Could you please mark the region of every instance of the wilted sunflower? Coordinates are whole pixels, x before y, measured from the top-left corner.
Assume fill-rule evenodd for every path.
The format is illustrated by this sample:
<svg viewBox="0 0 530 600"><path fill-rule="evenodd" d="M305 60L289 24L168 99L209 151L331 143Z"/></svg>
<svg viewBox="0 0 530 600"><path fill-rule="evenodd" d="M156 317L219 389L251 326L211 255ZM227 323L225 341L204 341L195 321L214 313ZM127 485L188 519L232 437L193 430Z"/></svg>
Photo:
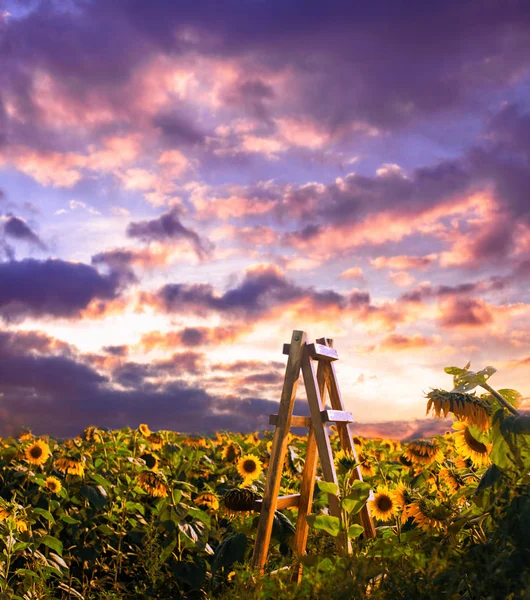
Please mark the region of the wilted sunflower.
<svg viewBox="0 0 530 600"><path fill-rule="evenodd" d="M55 494L57 494L61 491L62 487L61 481L57 478L53 476L48 476L45 481L45 487L51 492Z"/></svg>
<svg viewBox="0 0 530 600"><path fill-rule="evenodd" d="M428 440L411 440L408 444L404 452L405 457L409 459L414 464L429 465L436 461L441 463L444 459L444 454L436 442Z"/></svg>
<svg viewBox="0 0 530 600"><path fill-rule="evenodd" d="M211 493L203 493L195 498L194 503L199 506L202 506L215 511L219 510L219 502L218 497Z"/></svg>
<svg viewBox="0 0 530 600"><path fill-rule="evenodd" d="M443 506L432 501L429 501L422 498L410 504L408 511L408 515L413 518L415 523L422 529L444 529L447 519L451 514L450 510Z"/></svg>
<svg viewBox="0 0 530 600"><path fill-rule="evenodd" d="M147 467L151 470L157 470L159 462L157 457L151 453L149 452L143 452L145 453L141 454L139 458L143 460L146 464Z"/></svg>
<svg viewBox="0 0 530 600"><path fill-rule="evenodd" d="M397 513L397 504L392 493L388 489L385 485L378 487L373 500L369 501L368 504L372 515L382 521L387 521L392 519Z"/></svg>
<svg viewBox="0 0 530 600"><path fill-rule="evenodd" d="M163 447L164 443L162 436L156 433L153 433L146 438L146 439L150 446L155 450L161 449Z"/></svg>
<svg viewBox="0 0 530 600"><path fill-rule="evenodd" d="M50 448L47 443L42 440L36 440L25 448L25 456L28 461L32 464L37 465L43 465L47 461L51 454Z"/></svg>
<svg viewBox="0 0 530 600"><path fill-rule="evenodd" d="M223 452L222 457L226 462L235 462L241 455L241 447L234 442L231 442L223 448Z"/></svg>
<svg viewBox="0 0 530 600"><path fill-rule="evenodd" d="M441 481L449 488L452 493L456 493L465 483L463 480L454 469L442 468L439 472L439 476Z"/></svg>
<svg viewBox="0 0 530 600"><path fill-rule="evenodd" d="M238 472L245 480L247 482L253 481L259 477L262 471L262 464L258 457L249 454L240 458L237 464L237 468Z"/></svg>
<svg viewBox="0 0 530 600"><path fill-rule="evenodd" d="M86 442L101 442L102 438L101 434L96 426L88 426L84 431L83 436Z"/></svg>
<svg viewBox="0 0 530 600"><path fill-rule="evenodd" d="M147 437L151 435L151 432L147 424L140 424L138 428L138 431L145 437Z"/></svg>
<svg viewBox="0 0 530 600"><path fill-rule="evenodd" d="M223 498L223 503L226 509L227 509L231 512L238 512L253 511L255 508L255 501L260 498L256 493L249 489L243 488L236 488L228 491Z"/></svg>
<svg viewBox="0 0 530 600"><path fill-rule="evenodd" d="M460 455L464 458L470 459L475 467L480 467L490 464L489 453L493 444L485 444L477 440L471 433L469 426L465 423L459 422L454 422L453 427L456 431L454 435L455 446Z"/></svg>
<svg viewBox="0 0 530 600"><path fill-rule="evenodd" d="M480 429L485 430L490 427L490 416L491 408L488 401L475 395L462 392L449 392L437 389L434 389L425 396L430 400L428 401L426 415L432 410L437 417L446 417L448 413L452 413L459 419L477 425Z"/></svg>
<svg viewBox="0 0 530 600"><path fill-rule="evenodd" d="M140 473L137 478L139 486L150 495L154 497L159 497L163 498L168 496L168 488L159 475L151 471L145 471Z"/></svg>
<svg viewBox="0 0 530 600"><path fill-rule="evenodd" d="M391 492L395 501L396 505L401 508L402 514L402 521L405 522L409 518L408 509L409 505L414 502L414 497L411 489L404 483L399 483Z"/></svg>
<svg viewBox="0 0 530 600"><path fill-rule="evenodd" d="M83 476L85 467L83 458L79 459L66 457L60 457L55 462L55 467L61 472L65 474L69 474L74 475Z"/></svg>

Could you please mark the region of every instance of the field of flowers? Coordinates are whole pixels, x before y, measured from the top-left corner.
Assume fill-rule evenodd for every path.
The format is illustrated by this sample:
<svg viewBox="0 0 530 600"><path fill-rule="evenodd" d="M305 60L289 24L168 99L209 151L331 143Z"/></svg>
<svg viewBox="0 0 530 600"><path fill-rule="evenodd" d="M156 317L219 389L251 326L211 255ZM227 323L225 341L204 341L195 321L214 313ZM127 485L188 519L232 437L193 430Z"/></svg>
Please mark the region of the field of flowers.
<svg viewBox="0 0 530 600"><path fill-rule="evenodd" d="M17 438L0 439L0 599L221 598L355 598L530 598L530 417L516 409L520 397L514 390L495 390L486 383L492 372L470 372L468 367L445 369L455 379L452 392L434 390L428 394L428 410L436 415L451 415L456 420L444 436L401 443L395 440L354 438L358 457L336 452L339 487L317 482L307 555L301 558L304 576L300 585L291 582L289 567L295 559L290 546L297 509L277 511L266 577L260 577L249 568L258 514L251 510L263 491L273 433L261 431L246 435L220 432L214 437L195 437L168 431L151 432L147 424L115 431L89 426L80 437L63 442L22 431ZM281 494L299 492L306 437L290 436ZM368 501L377 527L377 539L363 539L361 526L349 524ZM328 492L340 496L343 518L337 519L327 514ZM336 550L341 529L351 538L352 554ZM365 482L351 483L351 469L360 463ZM487 390L481 396L474 389L480 385Z"/></svg>

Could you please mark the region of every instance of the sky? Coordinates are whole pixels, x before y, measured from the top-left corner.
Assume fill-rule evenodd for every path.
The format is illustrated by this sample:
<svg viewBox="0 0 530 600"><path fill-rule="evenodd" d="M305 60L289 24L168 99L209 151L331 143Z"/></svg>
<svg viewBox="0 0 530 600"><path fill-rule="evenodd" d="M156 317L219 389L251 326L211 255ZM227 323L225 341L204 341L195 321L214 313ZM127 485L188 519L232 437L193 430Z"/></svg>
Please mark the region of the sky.
<svg viewBox="0 0 530 600"><path fill-rule="evenodd" d="M448 427L424 415L430 388L453 388L445 366L496 367L491 386L530 392L530 3L512 0L425 1L207 0L0 0L0 435L15 435L25 425L39 435L74 436L90 425L114 428L148 423L151 428L196 433L263 430L278 406L287 361L281 350L295 329L306 331L309 339L332 337L340 358L336 367L345 406L355 415L354 433L405 438L431 434ZM303 385L299 386L295 413L308 414Z"/></svg>

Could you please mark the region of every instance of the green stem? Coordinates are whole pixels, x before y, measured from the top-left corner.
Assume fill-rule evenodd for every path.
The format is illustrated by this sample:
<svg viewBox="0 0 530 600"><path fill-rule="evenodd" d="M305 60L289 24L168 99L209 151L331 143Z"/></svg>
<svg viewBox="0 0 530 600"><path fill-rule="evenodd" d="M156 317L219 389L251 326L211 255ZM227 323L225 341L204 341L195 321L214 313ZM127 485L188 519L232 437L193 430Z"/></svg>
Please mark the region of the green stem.
<svg viewBox="0 0 530 600"><path fill-rule="evenodd" d="M488 383L484 382L479 385L490 392L499 402L499 403L511 413L515 415L520 415L519 411L512 406L504 397L491 387Z"/></svg>

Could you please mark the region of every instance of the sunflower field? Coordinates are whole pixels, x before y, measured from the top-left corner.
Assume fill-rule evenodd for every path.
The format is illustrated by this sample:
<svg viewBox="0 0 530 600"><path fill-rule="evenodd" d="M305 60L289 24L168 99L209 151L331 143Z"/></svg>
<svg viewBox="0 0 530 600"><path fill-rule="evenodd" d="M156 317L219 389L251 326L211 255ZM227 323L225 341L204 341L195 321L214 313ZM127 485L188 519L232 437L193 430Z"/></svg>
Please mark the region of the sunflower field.
<svg viewBox="0 0 530 600"><path fill-rule="evenodd" d="M258 517L253 505L263 492L272 442L271 431L246 434L220 432L214 437L196 437L169 431L151 432L147 424L113 431L90 426L78 438L60 441L26 432L0 441L0 599L66 599L219 598L223 599L318 598L430 599L434 598L505 599L530 598L530 416L517 408L521 396L513 390L495 390L486 382L495 371L489 367L475 374L467 367L445 369L454 378L452 391L432 390L427 396L427 411L436 417L453 416L446 435L404 442L354 437L356 455L335 451L339 486L317 480L306 556L294 557L291 546L297 509L276 511L266 574L258 574L249 567ZM299 492L307 437L290 434L281 495ZM356 517L367 501L378 532L375 539L365 539ZM340 497L341 519L328 513L328 494ZM290 567L299 560L304 568L301 583L293 582ZM352 481L351 471L360 465L364 481ZM348 552L336 543L344 534L349 538Z"/></svg>

